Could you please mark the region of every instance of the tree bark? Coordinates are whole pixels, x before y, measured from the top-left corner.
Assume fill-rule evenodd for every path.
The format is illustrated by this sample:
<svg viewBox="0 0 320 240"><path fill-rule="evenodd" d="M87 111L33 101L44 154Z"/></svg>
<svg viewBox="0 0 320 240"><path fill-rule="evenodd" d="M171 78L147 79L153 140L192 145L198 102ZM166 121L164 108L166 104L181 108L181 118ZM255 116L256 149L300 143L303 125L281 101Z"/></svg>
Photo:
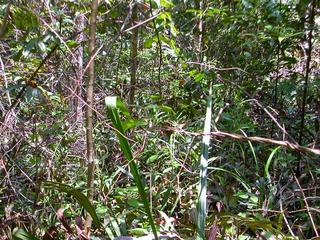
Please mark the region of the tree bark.
<svg viewBox="0 0 320 240"><path fill-rule="evenodd" d="M99 0L92 0L91 7L90 29L89 38L89 56L90 56L89 60L88 75L87 92L86 103L87 101L86 114L86 134L87 156L88 171L87 176L87 186L88 190L87 195L90 201L93 199L94 186L94 182L95 160L94 153L93 130L93 88L95 77L94 64L94 60L96 33L96 22L98 11L98 6ZM92 220L91 215L87 214L85 226L89 237Z"/></svg>

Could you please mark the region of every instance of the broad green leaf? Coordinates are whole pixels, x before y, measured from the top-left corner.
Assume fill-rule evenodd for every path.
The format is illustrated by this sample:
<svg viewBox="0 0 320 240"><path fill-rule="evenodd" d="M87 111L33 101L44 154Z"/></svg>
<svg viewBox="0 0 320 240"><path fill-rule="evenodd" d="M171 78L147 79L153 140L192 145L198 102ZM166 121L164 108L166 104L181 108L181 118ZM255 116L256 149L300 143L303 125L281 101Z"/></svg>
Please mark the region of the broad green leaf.
<svg viewBox="0 0 320 240"><path fill-rule="evenodd" d="M150 164L157 160L158 160L159 156L157 155L154 155L150 156L147 160L147 164Z"/></svg>
<svg viewBox="0 0 320 240"><path fill-rule="evenodd" d="M171 41L171 39L163 35L161 35L160 38L161 42L168 44L170 47Z"/></svg>
<svg viewBox="0 0 320 240"><path fill-rule="evenodd" d="M122 122L124 130L125 131L126 131L132 128L141 126L145 126L147 124L144 120L134 119L131 118Z"/></svg>
<svg viewBox="0 0 320 240"><path fill-rule="evenodd" d="M129 119L122 122L122 123L124 131L125 131L132 128L136 127L136 121L133 119Z"/></svg>
<svg viewBox="0 0 320 240"><path fill-rule="evenodd" d="M67 46L71 49L71 48L75 48L78 44L75 40L70 40L66 41Z"/></svg>
<svg viewBox="0 0 320 240"><path fill-rule="evenodd" d="M130 234L131 234L138 237L145 235L148 235L148 231L146 229L142 228L136 228L129 230Z"/></svg>
<svg viewBox="0 0 320 240"><path fill-rule="evenodd" d="M97 215L103 218L104 217L105 217L108 212L108 208L105 206L99 206L96 210Z"/></svg>
<svg viewBox="0 0 320 240"><path fill-rule="evenodd" d="M166 8L169 8L174 6L174 5L171 0L160 0L160 5Z"/></svg>
<svg viewBox="0 0 320 240"><path fill-rule="evenodd" d="M26 231L23 229L19 229L15 231L14 231L13 235L13 239L16 240L39 240L41 239L37 238L30 234Z"/></svg>
<svg viewBox="0 0 320 240"><path fill-rule="evenodd" d="M219 14L223 11L222 10L218 8L214 8L212 9L208 9L206 13L205 12L206 16L216 16L214 15Z"/></svg>
<svg viewBox="0 0 320 240"><path fill-rule="evenodd" d="M211 88L216 89L222 89L226 86L223 84L215 84L211 86L213 87Z"/></svg>
<svg viewBox="0 0 320 240"><path fill-rule="evenodd" d="M204 79L205 75L204 73L199 73L195 75L195 81L198 82L199 82Z"/></svg>
<svg viewBox="0 0 320 240"><path fill-rule="evenodd" d="M151 38L148 38L148 39L144 41L144 47L147 48L152 48L152 44L158 40L154 37Z"/></svg>
<svg viewBox="0 0 320 240"><path fill-rule="evenodd" d="M130 114L128 109L125 105L118 97L114 96L109 96L108 98L107 96L105 101L108 102L108 106L112 108L121 110L121 111L125 116L130 117Z"/></svg>
<svg viewBox="0 0 320 240"><path fill-rule="evenodd" d="M128 199L127 203L131 206L135 208L136 209L137 209L144 206L141 202L142 201L140 201L136 199L131 198L129 199Z"/></svg>

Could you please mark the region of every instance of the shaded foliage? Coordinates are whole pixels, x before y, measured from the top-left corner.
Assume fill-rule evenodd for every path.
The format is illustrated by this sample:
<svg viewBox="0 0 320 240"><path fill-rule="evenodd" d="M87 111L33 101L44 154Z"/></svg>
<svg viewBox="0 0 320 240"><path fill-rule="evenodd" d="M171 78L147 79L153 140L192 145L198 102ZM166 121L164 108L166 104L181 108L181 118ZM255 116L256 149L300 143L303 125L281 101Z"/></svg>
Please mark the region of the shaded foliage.
<svg viewBox="0 0 320 240"><path fill-rule="evenodd" d="M0 239L65 239L70 236L80 239L114 238L129 235L137 237L157 232L159 236L168 233L186 240L196 236L197 221L202 223L200 238L217 239L304 239L317 237L319 199L317 189L319 174L318 164L320 107L319 36L319 2L315 0L296 1L234 0L209 1L205 0L186 1L170 0L131 1L113 0L99 2L98 10L95 52L91 49L95 62L94 73L93 134L95 163L93 201L86 197L88 175L85 138L86 122L77 116L75 101L85 112L87 84L89 58L89 35L90 1L14 1L0 3L0 51L0 177ZM199 166L207 100L212 85L212 114L210 143L206 152L207 168L199 178ZM112 108L107 115L104 98L114 96L125 102L117 105L122 115ZM87 214L92 216L95 224L90 230L81 227ZM85 27L81 33L76 19L77 14L83 14ZM134 49L132 38L133 31L138 38ZM199 181L203 190L199 207ZM80 55L84 72L78 66ZM50 188L44 187L44 182L51 182ZM255 137L262 137L268 140L258 141ZM251 137L239 139L238 135ZM135 81L131 82L133 70ZM138 12L132 16L133 9Z"/></svg>

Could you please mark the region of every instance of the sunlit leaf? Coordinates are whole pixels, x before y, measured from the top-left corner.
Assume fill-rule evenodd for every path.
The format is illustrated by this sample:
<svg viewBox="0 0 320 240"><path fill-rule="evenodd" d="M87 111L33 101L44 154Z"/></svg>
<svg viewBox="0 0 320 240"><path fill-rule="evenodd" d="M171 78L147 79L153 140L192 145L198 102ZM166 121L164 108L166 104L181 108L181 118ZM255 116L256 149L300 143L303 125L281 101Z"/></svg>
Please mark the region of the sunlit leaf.
<svg viewBox="0 0 320 240"><path fill-rule="evenodd" d="M171 0L160 0L160 5L166 8L169 8L174 6L174 5Z"/></svg>
<svg viewBox="0 0 320 240"><path fill-rule="evenodd" d="M205 225L207 213L207 178L208 162L209 156L210 134L211 129L212 109L212 87L210 86L209 94L207 99L206 114L203 133L204 133L202 140L202 146L200 162L200 175L198 192L197 215L198 213L197 220L197 240L205 240Z"/></svg>
<svg viewBox="0 0 320 240"><path fill-rule="evenodd" d="M107 108L108 115L111 120L113 127L117 130L117 134L119 141L120 147L125 157L129 163L130 170L134 178L136 184L146 213L155 238L157 238L157 231L155 226L154 221L145 189L143 184L141 180L141 176L139 172L138 167L134 159L132 153L131 148L127 139L124 135L124 130L118 111L119 110L125 111L125 115L130 116L129 112L123 103L116 97L105 97L105 101Z"/></svg>
<svg viewBox="0 0 320 240"><path fill-rule="evenodd" d="M268 178L269 182L271 182L270 174L269 171L270 165L274 155L281 147L282 146L280 146L276 148L270 153L272 154L270 154L265 166L265 177Z"/></svg>

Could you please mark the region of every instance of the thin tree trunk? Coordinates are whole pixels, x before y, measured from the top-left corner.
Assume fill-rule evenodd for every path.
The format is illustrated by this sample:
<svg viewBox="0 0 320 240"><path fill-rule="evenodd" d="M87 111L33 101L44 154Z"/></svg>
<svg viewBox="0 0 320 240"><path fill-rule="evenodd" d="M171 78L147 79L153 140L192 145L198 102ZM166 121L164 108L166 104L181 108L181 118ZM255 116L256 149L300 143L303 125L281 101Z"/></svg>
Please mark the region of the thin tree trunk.
<svg viewBox="0 0 320 240"><path fill-rule="evenodd" d="M93 131L93 86L95 78L94 65L95 40L96 38L96 22L98 10L98 6L99 0L92 0L91 7L90 29L89 50L89 57L90 55L89 61L90 63L88 69L88 75L87 94L86 103L87 101L86 114L86 133L87 155L88 169L87 178L88 176L87 183L88 192L87 195L90 200L94 199L93 198L94 186L94 173L95 169L94 154ZM89 236L92 221L91 215L87 214L86 222L85 224L87 232Z"/></svg>
<svg viewBox="0 0 320 240"><path fill-rule="evenodd" d="M153 19L153 25L156 37L157 37L158 51L159 60L158 73L158 86L160 99L162 97L162 93L161 76L161 70L163 59L162 60L163 56L162 49L162 45L160 37L159 32L156 25L155 19ZM153 10L151 0L149 0L150 10L150 16L153 17ZM154 77L150 78L153 79L153 78ZM152 70L153 72L153 69Z"/></svg>
<svg viewBox="0 0 320 240"><path fill-rule="evenodd" d="M83 128L84 124L84 110L83 91L82 86L83 88L83 48L82 43L84 40L84 29L86 21L85 18L85 14L79 13L75 18L76 30L76 36L75 40L77 44L77 48L75 49L74 54L75 58L72 58L73 63L75 72L75 75L73 79L70 83L71 84L70 89L72 98L71 100L71 104L73 116L77 127L76 129L76 133L79 137L77 140L77 145L80 147L74 148L76 154L83 155L76 149L81 149L84 147L85 143L83 138L84 132ZM80 157L80 166L84 167L86 163L84 157Z"/></svg>
<svg viewBox="0 0 320 240"><path fill-rule="evenodd" d="M315 11L316 1L314 0L310 2L309 19L307 23L306 39L307 43L306 56L307 56L306 60L305 75L303 87L302 105L301 108L301 118L298 143L302 146L303 140L303 134L305 126L306 101L308 94L309 76L311 69L310 64L311 66L312 50L312 45L313 31L314 23ZM295 171L298 176L301 174L301 154L299 154L298 157L298 164Z"/></svg>
<svg viewBox="0 0 320 240"><path fill-rule="evenodd" d="M137 57L138 37L138 28L135 28L132 33L131 40L131 73L130 86L129 101L131 112L132 110L132 106L134 103L135 92L137 81L137 68L138 64ZM132 27L137 21L137 4L136 0L133 4L132 11Z"/></svg>
<svg viewBox="0 0 320 240"><path fill-rule="evenodd" d="M84 31L83 33L85 22L85 18L84 14L80 13L81 14L77 15L75 20L76 26L76 30L77 34L76 41L78 45L78 46L74 54L76 58L77 62L75 64L76 68L75 79L74 83L75 89L74 103L74 109L76 110L75 117L75 121L81 123L83 122L83 102L81 99L82 95L83 75L83 46L81 45L84 39Z"/></svg>
<svg viewBox="0 0 320 240"><path fill-rule="evenodd" d="M194 32L194 47L196 54L196 58L197 62L201 63L203 59L203 20L204 2L203 0L195 0L195 9L196 9L201 11L199 19L197 22L197 25ZM200 65L199 67L201 67Z"/></svg>
<svg viewBox="0 0 320 240"><path fill-rule="evenodd" d="M315 1L313 0L311 3L309 16L309 20L307 24L308 25L307 30L306 36L307 46L306 53L307 57L306 62L305 75L303 89L303 93L301 111L301 120L299 138L299 143L301 146L303 139L303 133L305 122L305 116L306 100L308 93L308 84L310 71L310 67L312 54L312 43L313 31L314 21Z"/></svg>

